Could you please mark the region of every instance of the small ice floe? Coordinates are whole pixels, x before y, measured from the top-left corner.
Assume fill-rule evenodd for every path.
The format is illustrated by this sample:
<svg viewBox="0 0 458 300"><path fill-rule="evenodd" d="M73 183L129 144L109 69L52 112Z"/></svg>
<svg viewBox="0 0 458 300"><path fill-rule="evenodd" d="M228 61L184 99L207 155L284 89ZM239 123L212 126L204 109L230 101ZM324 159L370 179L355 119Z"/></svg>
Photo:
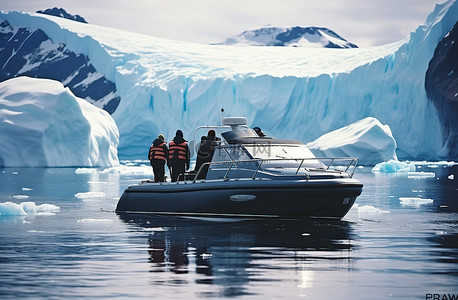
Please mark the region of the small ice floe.
<svg viewBox="0 0 458 300"><path fill-rule="evenodd" d="M85 192L81 193L78 193L74 195L77 198L81 199L85 199L100 198L105 197L106 194L103 192Z"/></svg>
<svg viewBox="0 0 458 300"><path fill-rule="evenodd" d="M401 197L399 198L401 206L406 206L413 207L417 208L423 205L433 203L434 200L432 199L425 199L417 197Z"/></svg>
<svg viewBox="0 0 458 300"><path fill-rule="evenodd" d="M113 167L107 168L103 170L100 172L101 174L114 173L118 173L124 175L150 175L152 174L152 170L151 166L144 165L136 166L119 165Z"/></svg>
<svg viewBox="0 0 458 300"><path fill-rule="evenodd" d="M79 168L75 170L75 173L78 174L92 174L97 172L98 170L95 168Z"/></svg>
<svg viewBox="0 0 458 300"><path fill-rule="evenodd" d="M375 165L372 170L373 173L400 173L415 172L416 170L415 164L411 163L402 162L394 160L390 160L386 162L382 162Z"/></svg>
<svg viewBox="0 0 458 300"><path fill-rule="evenodd" d="M367 220L376 220L380 219L383 215L388 214L391 212L389 211L374 207L375 206L365 205L359 206L358 204L354 204L350 210L344 218L346 220L362 219Z"/></svg>
<svg viewBox="0 0 458 300"><path fill-rule="evenodd" d="M0 203L0 216L16 216L39 215L55 215L55 213L60 211L60 208L58 206L51 204L45 204L37 205L33 202L23 202L18 204L11 202L6 202L4 203Z"/></svg>
<svg viewBox="0 0 458 300"><path fill-rule="evenodd" d="M27 195L14 195L13 198L18 199L27 199L30 197Z"/></svg>
<svg viewBox="0 0 458 300"><path fill-rule="evenodd" d="M454 180L455 178L454 174L452 174L447 177L447 178L451 180Z"/></svg>
<svg viewBox="0 0 458 300"><path fill-rule="evenodd" d="M358 214L359 216L363 215L377 215L390 213L390 211L380 209L373 206L368 205L364 205L362 206L358 206Z"/></svg>
<svg viewBox="0 0 458 300"><path fill-rule="evenodd" d="M406 177L413 179L431 178L435 177L436 175L435 173L431 172L425 172L421 171L423 172L408 172L408 176Z"/></svg>
<svg viewBox="0 0 458 300"><path fill-rule="evenodd" d="M147 227L142 229L144 230L142 231L149 232L162 232L167 231L167 229L163 227Z"/></svg>
<svg viewBox="0 0 458 300"><path fill-rule="evenodd" d="M432 168L443 167L449 167L458 164L457 162L451 161L433 161L435 162L427 161L415 161L415 165L420 166L422 165L425 166Z"/></svg>
<svg viewBox="0 0 458 300"><path fill-rule="evenodd" d="M113 222L113 220L111 219L104 219L90 218L86 218L84 219L79 219L78 218L77 223L98 223L109 222Z"/></svg>

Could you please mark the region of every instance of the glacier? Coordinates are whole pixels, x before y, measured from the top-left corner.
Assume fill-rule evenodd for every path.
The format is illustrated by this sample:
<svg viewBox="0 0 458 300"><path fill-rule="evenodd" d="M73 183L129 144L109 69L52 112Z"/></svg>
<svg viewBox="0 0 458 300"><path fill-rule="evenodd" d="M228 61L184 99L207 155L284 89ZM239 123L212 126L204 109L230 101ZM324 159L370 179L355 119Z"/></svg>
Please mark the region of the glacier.
<svg viewBox="0 0 458 300"><path fill-rule="evenodd" d="M65 167L69 166L108 167L119 165L117 148L119 140L119 134L116 124L110 114L80 98L75 97L68 88L64 88L63 84L54 80L23 77L18 77L0 83L0 147L0 167Z"/></svg>
<svg viewBox="0 0 458 300"><path fill-rule="evenodd" d="M161 132L170 141L176 130L181 129L189 140L196 126L220 123L220 110L223 106L228 116L247 116L251 126L258 126L273 136L298 140L308 143L324 134L371 116L389 126L397 143L396 155L399 159L422 160L458 159L454 138L457 127L446 114L457 115L455 110L438 110L436 104L427 95L425 77L437 46L452 29L457 20L458 6L455 1L450 0L436 7L425 22L402 41L377 47L342 49L322 49L298 47L241 47L222 45L206 45L170 40L72 21L42 14L18 12L0 12L0 18L13 26L41 30L55 43L63 43L70 51L86 56L95 69L116 85L116 91L121 100L112 115L120 132L118 152L121 159L143 159L153 139ZM444 130L444 120L448 120L447 131Z"/></svg>

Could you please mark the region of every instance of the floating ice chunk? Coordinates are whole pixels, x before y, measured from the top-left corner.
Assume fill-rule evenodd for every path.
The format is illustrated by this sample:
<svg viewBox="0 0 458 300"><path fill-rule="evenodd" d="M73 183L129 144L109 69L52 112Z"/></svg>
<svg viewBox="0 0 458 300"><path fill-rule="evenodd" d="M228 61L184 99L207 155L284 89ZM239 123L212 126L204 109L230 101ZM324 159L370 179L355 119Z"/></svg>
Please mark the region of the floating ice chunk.
<svg viewBox="0 0 458 300"><path fill-rule="evenodd" d="M36 206L36 213L39 214L53 214L60 211L60 207L57 206L52 204L45 204L47 203Z"/></svg>
<svg viewBox="0 0 458 300"><path fill-rule="evenodd" d="M425 199L417 197L400 197L399 199L402 206L420 207L422 205L433 203L434 200L432 199Z"/></svg>
<svg viewBox="0 0 458 300"><path fill-rule="evenodd" d="M415 172L416 170L415 164L402 162L395 160L389 160L389 161L376 164L372 170L373 173L389 173L408 172Z"/></svg>
<svg viewBox="0 0 458 300"><path fill-rule="evenodd" d="M33 202L22 202L21 204L24 210L28 215L37 213L36 212L37 205Z"/></svg>
<svg viewBox="0 0 458 300"><path fill-rule="evenodd" d="M92 223L107 222L111 222L114 220L110 219L101 219L91 218L87 218L85 219L78 219L77 222L80 223Z"/></svg>
<svg viewBox="0 0 458 300"><path fill-rule="evenodd" d="M390 211L380 209L373 206L368 205L364 205L362 206L358 206L358 216L367 215L377 215L390 213Z"/></svg>
<svg viewBox="0 0 458 300"><path fill-rule="evenodd" d="M363 165L373 165L378 162L393 159L397 159L395 151L396 147L396 142L393 137L389 126L381 124L376 118L368 117L344 127L325 134L314 141L307 144L311 151L318 157L355 157L359 158L359 163Z"/></svg>
<svg viewBox="0 0 458 300"><path fill-rule="evenodd" d="M443 167L450 167L454 165L457 165L458 163L454 161L433 161L435 162L427 161L415 161L415 164L416 166L423 165L430 167L438 166Z"/></svg>
<svg viewBox="0 0 458 300"><path fill-rule="evenodd" d="M43 214L52 215L56 213L54 212L58 212L61 210L58 206L51 204L45 204L37 205L33 202L23 202L18 204L11 202L7 202L3 203L0 203L0 216L15 216L38 215L45 215Z"/></svg>
<svg viewBox="0 0 458 300"><path fill-rule="evenodd" d="M454 174L452 174L447 177L447 178L451 180L454 180L455 176L454 178Z"/></svg>
<svg viewBox="0 0 458 300"><path fill-rule="evenodd" d="M76 198L85 199L92 198L96 198L105 197L106 194L103 192L85 192L81 193L78 193L74 195Z"/></svg>
<svg viewBox="0 0 458 300"><path fill-rule="evenodd" d="M346 220L356 220L360 219L365 220L377 220L381 218L385 215L390 213L390 211L380 209L373 206L368 205L364 205L360 206L358 204L354 204L344 218Z"/></svg>
<svg viewBox="0 0 458 300"><path fill-rule="evenodd" d="M98 170L94 168L79 168L75 170L75 173L78 174L92 174L97 172Z"/></svg>
<svg viewBox="0 0 458 300"><path fill-rule="evenodd" d="M18 199L27 199L30 197L27 195L14 195L13 198Z"/></svg>
<svg viewBox="0 0 458 300"><path fill-rule="evenodd" d="M436 176L435 173L431 172L408 172L408 178L416 179L427 178L432 178Z"/></svg>
<svg viewBox="0 0 458 300"><path fill-rule="evenodd" d="M24 209L22 205L11 202L7 202L3 203L0 203L0 216L24 216L28 214L24 211Z"/></svg>
<svg viewBox="0 0 458 300"><path fill-rule="evenodd" d="M107 168L100 172L101 174L112 173L118 173L124 175L150 175L152 174L152 170L151 166L142 165L140 166L132 166L121 165L113 167Z"/></svg>

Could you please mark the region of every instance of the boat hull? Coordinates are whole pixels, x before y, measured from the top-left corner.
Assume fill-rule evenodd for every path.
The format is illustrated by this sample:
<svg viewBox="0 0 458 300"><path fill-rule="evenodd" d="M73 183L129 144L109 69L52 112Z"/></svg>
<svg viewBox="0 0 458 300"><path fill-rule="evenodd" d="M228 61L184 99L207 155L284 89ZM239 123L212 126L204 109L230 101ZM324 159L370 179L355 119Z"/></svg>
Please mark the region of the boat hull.
<svg viewBox="0 0 458 300"><path fill-rule="evenodd" d="M125 190L118 203L116 211L122 213L132 213L172 215L194 217L235 217L239 218L248 217L271 218L327 218L340 219L346 214L362 191L362 184L353 178L331 180L317 180L312 182L308 180L285 181L240 179L241 180L168 183L149 183L130 187Z"/></svg>

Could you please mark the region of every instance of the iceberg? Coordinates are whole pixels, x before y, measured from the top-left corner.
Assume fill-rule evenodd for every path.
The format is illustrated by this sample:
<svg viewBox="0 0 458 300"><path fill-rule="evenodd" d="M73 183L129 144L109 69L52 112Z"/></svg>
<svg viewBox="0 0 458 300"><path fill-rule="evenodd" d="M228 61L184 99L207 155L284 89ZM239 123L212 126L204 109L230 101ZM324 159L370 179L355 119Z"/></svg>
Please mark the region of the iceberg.
<svg viewBox="0 0 458 300"><path fill-rule="evenodd" d="M344 127L325 134L314 141L307 144L307 147L318 157L354 157L359 158L359 164L364 165L374 165L382 161L393 160L397 160L396 151L396 142L393 137L389 125L382 125L376 118L368 117Z"/></svg>
<svg viewBox="0 0 458 300"><path fill-rule="evenodd" d="M37 79L26 77L18 77L0 83L0 141L0 166L7 167L56 167L79 166L93 167L97 166L106 167L119 165L117 149L119 141L119 134L116 124L111 116L105 111L89 103L83 99L75 97L68 88L64 88L60 82L46 79Z"/></svg>
<svg viewBox="0 0 458 300"><path fill-rule="evenodd" d="M36 205L35 202L23 202L18 204L11 202L0 203L0 216L16 216L39 215L51 215L56 213L60 211L60 208L58 206L51 204L46 204Z"/></svg>
<svg viewBox="0 0 458 300"><path fill-rule="evenodd" d="M458 29L454 29L458 8L456 1L450 0L437 6L424 23L407 37L399 42L368 48L330 49L300 47L242 47L223 45L206 45L170 40L93 25L42 14L18 12L0 12L0 18L16 29L40 30L54 43L61 43L70 51L83 56L105 80L115 83L117 96L120 100L112 114L120 133L118 152L121 159L143 159L153 139L161 132L170 141L176 130L181 128L186 138L191 139L194 128L201 125L220 123L220 109L224 107L227 115L248 117L251 126L258 126L273 136L289 138L307 142L313 141L324 134L371 116L389 126L397 143L396 156L402 160L426 160L457 159L458 129L454 120L458 109L443 105L445 100L434 93L427 93L426 87L434 89L435 72L428 72L433 58L441 61L440 53L453 60L453 50L445 44L443 50L435 54L436 47L448 36L453 37ZM447 70L447 82L454 82L458 73ZM458 91L454 90L446 95L458 95Z"/></svg>
<svg viewBox="0 0 458 300"><path fill-rule="evenodd" d="M418 208L423 205L432 203L435 201L432 199L426 199L418 197L399 197L400 203L403 206L408 206Z"/></svg>
<svg viewBox="0 0 458 300"><path fill-rule="evenodd" d="M392 160L394 159L384 162L378 163L372 168L372 172L375 173L401 173L416 172L416 167L414 163L410 162L411 163L397 161L398 160Z"/></svg>

